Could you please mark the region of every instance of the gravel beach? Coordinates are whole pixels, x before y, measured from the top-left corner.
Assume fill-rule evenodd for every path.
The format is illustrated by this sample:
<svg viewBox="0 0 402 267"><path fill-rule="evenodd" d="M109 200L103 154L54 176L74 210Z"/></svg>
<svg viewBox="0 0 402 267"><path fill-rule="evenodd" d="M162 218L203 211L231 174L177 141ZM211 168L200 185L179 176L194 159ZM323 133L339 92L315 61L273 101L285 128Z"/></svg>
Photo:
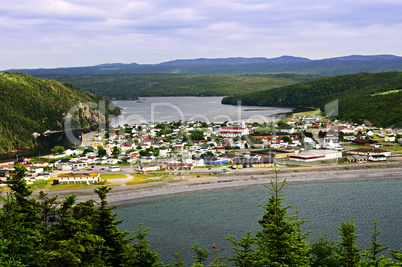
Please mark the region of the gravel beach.
<svg viewBox="0 0 402 267"><path fill-rule="evenodd" d="M173 179L145 184L126 186L123 179L111 179L113 187L107 198L109 204L116 204L132 200L174 194L186 193L203 190L209 190L233 187L268 184L274 178L275 174L271 169L246 169L219 175L204 176L199 178L192 176L183 176ZM402 180L402 163L395 164L379 164L368 167L364 165L306 168L290 169L292 168L281 169L278 174L279 181L283 181L285 178L288 183L305 183L328 182L360 181L387 180ZM88 199L98 200L92 189L80 189L78 190L48 191L49 195L57 195L62 198L68 195L74 194L77 195L77 201L84 201Z"/></svg>

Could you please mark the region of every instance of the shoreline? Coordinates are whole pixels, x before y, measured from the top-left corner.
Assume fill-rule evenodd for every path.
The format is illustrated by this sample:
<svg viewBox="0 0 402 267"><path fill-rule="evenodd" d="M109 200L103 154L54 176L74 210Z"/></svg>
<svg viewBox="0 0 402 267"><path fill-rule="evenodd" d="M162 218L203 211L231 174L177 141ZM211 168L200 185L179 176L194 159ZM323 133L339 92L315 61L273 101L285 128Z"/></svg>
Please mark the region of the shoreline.
<svg viewBox="0 0 402 267"><path fill-rule="evenodd" d="M109 205L122 204L141 199L148 199L179 194L188 194L194 192L219 190L228 188L243 187L267 184L275 177L275 173L270 169L260 169L256 172L249 171L209 176L197 178L193 177L183 179L179 178L145 184L134 185L110 186L113 188L108 195L107 200ZM306 168L295 173L293 169L283 169L278 172L278 179L281 183L285 178L288 184L315 183L353 182L402 180L402 164L395 164L391 166L386 166L378 165L372 168L362 168L348 169L336 167L328 168ZM50 190L44 190L44 192L49 194L49 197L57 195L62 199L68 195L75 194L77 202L92 199L98 203L98 199L92 188L90 189L60 190L56 191ZM39 191L35 191L34 196L38 195ZM114 179L111 179L112 184Z"/></svg>

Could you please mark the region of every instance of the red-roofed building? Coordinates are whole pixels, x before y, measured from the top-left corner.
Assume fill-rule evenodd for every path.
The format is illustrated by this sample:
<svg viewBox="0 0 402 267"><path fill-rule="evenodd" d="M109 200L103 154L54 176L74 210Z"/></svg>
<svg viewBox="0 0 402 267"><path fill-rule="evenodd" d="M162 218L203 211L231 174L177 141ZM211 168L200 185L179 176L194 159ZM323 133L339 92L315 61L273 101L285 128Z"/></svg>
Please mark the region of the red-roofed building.
<svg viewBox="0 0 402 267"><path fill-rule="evenodd" d="M250 133L249 129L245 126L244 122L239 126L230 126L232 127L226 126L222 127L220 131L220 135L224 137L240 137L244 135L248 135Z"/></svg>

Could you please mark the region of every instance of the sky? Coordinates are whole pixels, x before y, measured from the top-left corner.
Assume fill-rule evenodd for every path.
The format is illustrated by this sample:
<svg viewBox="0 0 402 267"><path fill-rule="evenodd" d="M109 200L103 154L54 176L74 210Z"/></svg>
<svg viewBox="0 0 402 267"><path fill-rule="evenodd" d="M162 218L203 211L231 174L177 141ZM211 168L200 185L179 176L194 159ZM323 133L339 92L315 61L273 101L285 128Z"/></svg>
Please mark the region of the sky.
<svg viewBox="0 0 402 267"><path fill-rule="evenodd" d="M0 70L15 68L44 68L89 66L106 63L127 63L152 64L179 59L242 57L262 57L271 58L287 55L317 59L351 55L365 55L388 54L402 56L402 1L398 0L226 0L107 0L19 0L9 2L0 6Z"/></svg>

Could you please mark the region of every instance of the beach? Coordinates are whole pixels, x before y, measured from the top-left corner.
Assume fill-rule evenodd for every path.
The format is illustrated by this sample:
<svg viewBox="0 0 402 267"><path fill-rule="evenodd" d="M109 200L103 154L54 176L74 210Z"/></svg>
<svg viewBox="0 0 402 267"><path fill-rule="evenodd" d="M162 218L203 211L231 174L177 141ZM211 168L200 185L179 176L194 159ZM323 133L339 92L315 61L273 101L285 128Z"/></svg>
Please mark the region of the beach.
<svg viewBox="0 0 402 267"><path fill-rule="evenodd" d="M239 187L263 184L268 184L271 180L275 178L275 172L269 168L263 168L259 169L247 169L221 174L200 177L181 175L176 178L144 184L134 185L125 185L125 182L132 178L116 179L110 179L112 189L108 195L107 199L109 204L116 204L137 199L154 197L167 195L187 193L205 190L213 190L231 187ZM289 183L307 183L357 181L390 180L402 180L402 164L400 163L382 164L374 164L369 166L356 164L347 166L341 165L326 167L285 168L278 171L278 180L281 182L285 180ZM62 199L66 196L73 194L77 195L77 201L84 201L88 199L99 200L92 189L84 188L86 189L62 190L44 190L50 196L57 195Z"/></svg>

